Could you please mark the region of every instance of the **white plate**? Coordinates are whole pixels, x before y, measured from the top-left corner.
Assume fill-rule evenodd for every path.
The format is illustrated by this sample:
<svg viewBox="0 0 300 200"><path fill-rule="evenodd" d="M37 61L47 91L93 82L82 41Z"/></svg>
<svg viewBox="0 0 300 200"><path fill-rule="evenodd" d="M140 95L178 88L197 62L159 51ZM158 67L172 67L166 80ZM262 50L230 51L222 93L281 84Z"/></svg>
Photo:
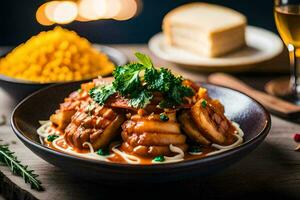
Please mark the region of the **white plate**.
<svg viewBox="0 0 300 200"><path fill-rule="evenodd" d="M200 69L209 67L222 68L249 65L259 63L273 58L282 52L283 46L281 39L275 34L271 32L264 29L252 26L248 26L246 29L246 40L247 46L241 49L234 52L221 57L213 58L206 57L191 53L185 50L168 45L165 41L163 33L158 33L151 38L148 45L151 51L157 56L167 61L181 65L187 66L196 66Z"/></svg>

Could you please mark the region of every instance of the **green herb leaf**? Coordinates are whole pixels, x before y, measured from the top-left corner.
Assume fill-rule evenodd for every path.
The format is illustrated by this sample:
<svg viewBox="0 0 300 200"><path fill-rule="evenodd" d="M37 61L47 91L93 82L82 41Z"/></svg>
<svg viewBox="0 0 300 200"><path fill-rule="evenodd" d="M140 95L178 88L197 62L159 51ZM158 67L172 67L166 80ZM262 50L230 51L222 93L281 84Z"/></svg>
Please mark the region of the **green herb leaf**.
<svg viewBox="0 0 300 200"><path fill-rule="evenodd" d="M141 71L145 69L145 66L141 64L137 63L133 63L135 64L130 64L123 66L118 66L115 70L113 74L115 79L113 82L113 85L116 91L120 92L123 95L127 95L131 93L137 89L142 87L139 75Z"/></svg>
<svg viewBox="0 0 300 200"><path fill-rule="evenodd" d="M158 156L153 159L155 162L161 162L165 161L165 160L164 156Z"/></svg>
<svg viewBox="0 0 300 200"><path fill-rule="evenodd" d="M106 156L110 154L109 150L107 149L100 149L96 151L97 154L101 156Z"/></svg>
<svg viewBox="0 0 300 200"><path fill-rule="evenodd" d="M183 80L181 76L177 77L176 76L172 74L170 70L163 68L158 69L160 70L153 68L151 69L146 69L145 74L145 81L149 90L158 91L163 93L165 97L165 98L164 102L161 102L160 105L161 108L166 108L171 107L175 105L180 104L183 102L183 98L187 96L192 96L193 92L191 88L182 85Z"/></svg>
<svg viewBox="0 0 300 200"><path fill-rule="evenodd" d="M163 109L164 108L170 108L177 103L173 102L171 101L173 100L167 99L167 100L163 100L159 103L159 107Z"/></svg>
<svg viewBox="0 0 300 200"><path fill-rule="evenodd" d="M207 104L207 102L208 101L204 100L201 102L201 106L204 108L206 108Z"/></svg>
<svg viewBox="0 0 300 200"><path fill-rule="evenodd" d="M170 70L163 68L161 68L158 70L154 68L150 68L152 69L146 69L144 77L145 77L145 82L147 82L148 89L157 91L164 92L164 93L169 91L176 78L175 77L171 72Z"/></svg>
<svg viewBox="0 0 300 200"><path fill-rule="evenodd" d="M172 99L172 100L178 104L181 104L183 101L183 97L189 97L193 95L193 93L192 89L182 85L177 84L173 86L171 90L171 96L168 97Z"/></svg>
<svg viewBox="0 0 300 200"><path fill-rule="evenodd" d="M106 85L98 87L92 88L89 92L89 94L94 101L101 105L103 105L109 97L115 93L116 92L115 89L112 84L108 84L110 85Z"/></svg>
<svg viewBox="0 0 300 200"><path fill-rule="evenodd" d="M129 103L130 105L131 106L135 108L142 108L149 104L152 98L153 98L152 94L148 91L144 90L139 91L133 92L131 96L130 97Z"/></svg>
<svg viewBox="0 0 300 200"><path fill-rule="evenodd" d="M135 55L141 64L149 68L153 66L152 62L150 57L146 55L139 52L136 52Z"/></svg>
<svg viewBox="0 0 300 200"><path fill-rule="evenodd" d="M160 113L160 120L165 122L169 120L169 117L164 113Z"/></svg>
<svg viewBox="0 0 300 200"><path fill-rule="evenodd" d="M52 142L57 138L60 136L56 135L52 134L53 135L48 135L47 137L47 141Z"/></svg>
<svg viewBox="0 0 300 200"><path fill-rule="evenodd" d="M189 148L189 152L193 153L197 153L201 152L201 147L199 146L192 146Z"/></svg>
<svg viewBox="0 0 300 200"><path fill-rule="evenodd" d="M8 145L0 145L0 162L8 166L12 172L14 174L20 176L24 179L25 183L29 183L31 185L31 189L32 188L42 192L43 188L40 181L37 179L38 175L34 173L34 171L29 169L28 166L26 166L22 165L20 161L18 159L14 154L14 152L10 151Z"/></svg>

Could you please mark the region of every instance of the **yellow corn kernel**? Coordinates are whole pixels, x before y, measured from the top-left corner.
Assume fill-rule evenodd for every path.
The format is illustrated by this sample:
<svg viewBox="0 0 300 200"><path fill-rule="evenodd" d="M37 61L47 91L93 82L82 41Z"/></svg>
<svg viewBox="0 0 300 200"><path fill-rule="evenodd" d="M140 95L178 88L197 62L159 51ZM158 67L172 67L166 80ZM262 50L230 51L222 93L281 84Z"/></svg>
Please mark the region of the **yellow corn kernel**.
<svg viewBox="0 0 300 200"><path fill-rule="evenodd" d="M100 52L91 45L88 40L77 35L75 32L64 29L60 27L57 27L50 31L42 32L37 35L32 37L25 43L20 45L14 49L4 58L0 59L0 73L12 77L31 81L44 83L51 82L79 80L95 77L99 75L106 75L112 72L114 68L114 64L110 61L106 55Z"/></svg>

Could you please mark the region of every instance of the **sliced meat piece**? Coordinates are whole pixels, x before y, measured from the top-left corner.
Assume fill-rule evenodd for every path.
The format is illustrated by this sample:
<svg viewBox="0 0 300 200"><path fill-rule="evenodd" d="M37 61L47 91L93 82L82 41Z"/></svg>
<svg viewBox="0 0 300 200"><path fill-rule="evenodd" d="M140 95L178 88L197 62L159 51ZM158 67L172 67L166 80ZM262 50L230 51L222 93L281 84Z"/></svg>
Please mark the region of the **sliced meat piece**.
<svg viewBox="0 0 300 200"><path fill-rule="evenodd" d="M89 106L89 110L85 105L73 115L70 123L65 130L65 139L69 145L78 149L85 149L89 146L83 146L83 142L90 142L94 149L95 150L106 147L118 133L120 133L119 129L125 120L125 116L123 114L119 114L115 112L110 108L109 108L95 104L93 106Z"/></svg>
<svg viewBox="0 0 300 200"><path fill-rule="evenodd" d="M160 114L140 115L134 115L121 126L123 130L121 134L123 140L123 144L125 152L136 154L147 157L151 157L159 155L168 155L172 154L169 148L171 144L179 147L186 151L187 147L186 140L186 136L181 133L180 125L176 120L176 110L173 111L162 113L162 115L167 115L161 120Z"/></svg>
<svg viewBox="0 0 300 200"><path fill-rule="evenodd" d="M63 130L64 130L71 121L72 116L75 114L76 110L65 110L60 112L59 112L51 115L50 117L50 121L57 126L58 129Z"/></svg>
<svg viewBox="0 0 300 200"><path fill-rule="evenodd" d="M195 142L199 144L206 145L212 144L211 143L211 142L205 138L195 124L195 123L192 118L191 113L189 110L184 110L186 111L182 111L179 115L179 121L184 132Z"/></svg>
<svg viewBox="0 0 300 200"><path fill-rule="evenodd" d="M96 149L103 148L107 146L120 132L119 133L119 128L120 128L125 119L126 118L122 115L117 115L117 117L104 129L103 133L99 134L95 139L93 139L93 135L90 136L90 138L93 148Z"/></svg>
<svg viewBox="0 0 300 200"><path fill-rule="evenodd" d="M220 144L227 144L228 142L227 138L231 140L229 141L231 142L235 129L231 123L221 111L220 111L215 107L208 101L204 99L200 99L191 109L191 113L196 124L199 129L205 138L206 138L215 143Z"/></svg>

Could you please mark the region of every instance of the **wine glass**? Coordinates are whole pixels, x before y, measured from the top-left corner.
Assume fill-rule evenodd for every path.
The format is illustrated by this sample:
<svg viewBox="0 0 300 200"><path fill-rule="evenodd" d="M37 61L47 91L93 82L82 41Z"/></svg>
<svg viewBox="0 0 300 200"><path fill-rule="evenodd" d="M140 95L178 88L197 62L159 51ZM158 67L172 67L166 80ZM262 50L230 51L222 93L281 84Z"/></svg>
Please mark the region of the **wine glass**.
<svg viewBox="0 0 300 200"><path fill-rule="evenodd" d="M299 59L300 55L300 0L275 0L274 11L275 20L278 31L289 52L290 64L291 75L290 80L290 92L293 98L297 100L296 102L299 102L300 96L300 88L298 78L298 73L300 65Z"/></svg>

